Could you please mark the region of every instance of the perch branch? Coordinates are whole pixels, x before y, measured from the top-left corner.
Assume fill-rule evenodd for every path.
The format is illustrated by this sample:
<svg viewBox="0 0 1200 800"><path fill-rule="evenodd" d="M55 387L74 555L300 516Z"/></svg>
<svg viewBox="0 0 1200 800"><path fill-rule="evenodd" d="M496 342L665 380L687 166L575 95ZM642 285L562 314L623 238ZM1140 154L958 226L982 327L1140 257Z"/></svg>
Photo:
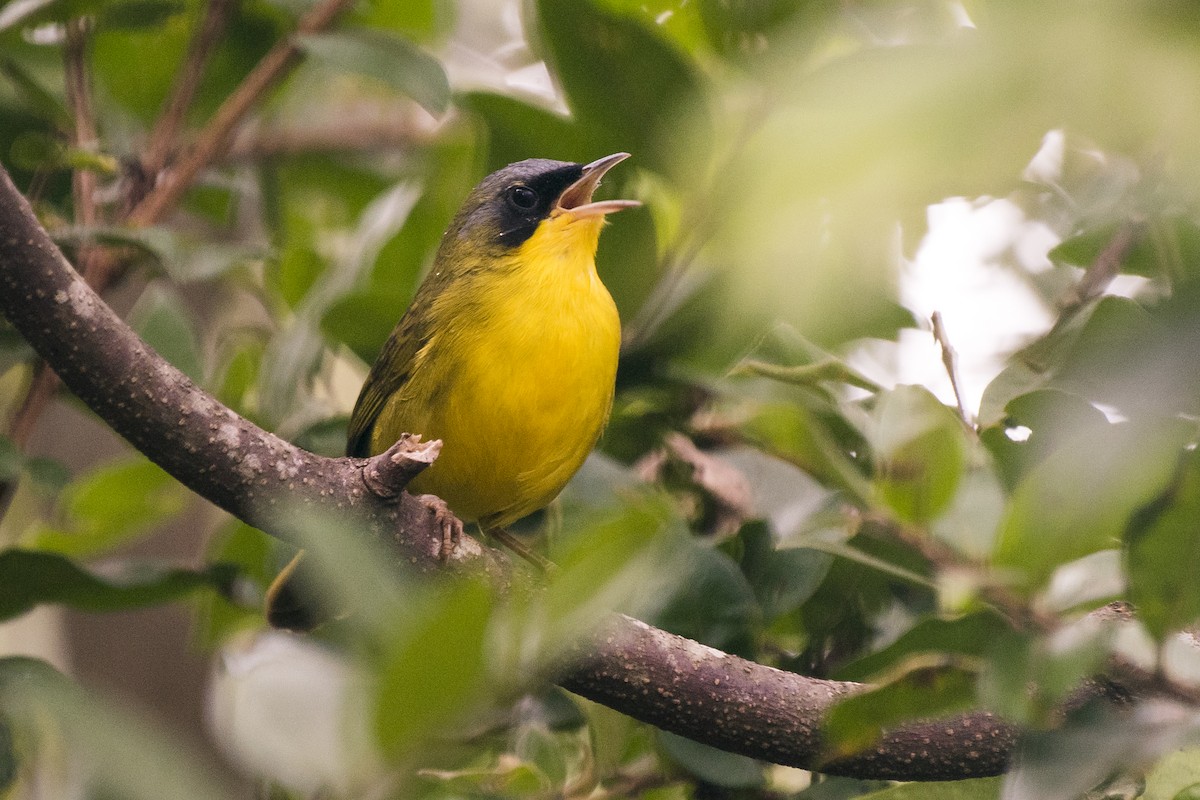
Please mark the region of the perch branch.
<svg viewBox="0 0 1200 800"><path fill-rule="evenodd" d="M425 507L404 493L388 499L367 487L363 472L403 474L392 451L372 459L322 458L297 448L241 418L209 396L142 342L75 273L44 231L6 173L0 169L0 310L62 378L65 384L114 429L185 485L220 507L275 536L287 537L291 531L281 527L282 508L353 513L394 547L397 560L427 570L437 569L440 532ZM748 661L615 614L580 643L558 680L569 690L677 734L733 752L790 765L864 778L957 779L997 774L1006 767L1014 749L1017 731L987 713L977 712L949 719L909 724L888 733L868 751L827 763L820 733L823 716L838 699L867 688L860 684L813 679ZM502 581L510 574L505 559L465 538L448 568L484 570ZM394 450L414 446L402 440Z"/></svg>

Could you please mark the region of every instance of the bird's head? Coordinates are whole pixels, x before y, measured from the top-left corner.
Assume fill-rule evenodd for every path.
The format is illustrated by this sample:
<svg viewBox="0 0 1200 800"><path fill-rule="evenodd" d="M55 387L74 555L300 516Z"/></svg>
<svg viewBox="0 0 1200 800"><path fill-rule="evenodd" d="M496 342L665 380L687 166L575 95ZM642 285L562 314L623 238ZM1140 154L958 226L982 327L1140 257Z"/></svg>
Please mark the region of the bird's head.
<svg viewBox="0 0 1200 800"><path fill-rule="evenodd" d="M447 232L447 244L454 242L494 250L516 250L535 236L553 238L567 244L591 247L594 253L596 237L606 214L641 205L635 200L592 200L593 193L608 170L628 157L628 153L616 153L585 165L544 159L529 159L511 164L489 175L473 190Z"/></svg>

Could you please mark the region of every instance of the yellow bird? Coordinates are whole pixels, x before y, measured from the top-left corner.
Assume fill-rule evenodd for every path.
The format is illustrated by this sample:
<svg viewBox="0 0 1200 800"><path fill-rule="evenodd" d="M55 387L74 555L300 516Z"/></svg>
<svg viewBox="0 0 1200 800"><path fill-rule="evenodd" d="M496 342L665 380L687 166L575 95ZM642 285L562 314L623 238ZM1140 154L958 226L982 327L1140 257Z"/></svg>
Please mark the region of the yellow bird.
<svg viewBox="0 0 1200 800"><path fill-rule="evenodd" d="M444 442L439 458L410 484L409 491L440 497L455 515L513 542L501 528L549 503L579 468L601 434L611 408L620 339L620 323L613 300L597 275L594 258L606 214L640 205L634 200L591 200L603 174L629 155L620 152L585 165L541 159L518 161L488 176L472 191L443 236L431 270L373 366L360 393L349 425L347 455L366 456L383 452L407 432ZM295 561L273 585L268 602L271 621L289 628L289 607L298 600L284 587ZM452 548L459 528L447 528L443 549Z"/></svg>

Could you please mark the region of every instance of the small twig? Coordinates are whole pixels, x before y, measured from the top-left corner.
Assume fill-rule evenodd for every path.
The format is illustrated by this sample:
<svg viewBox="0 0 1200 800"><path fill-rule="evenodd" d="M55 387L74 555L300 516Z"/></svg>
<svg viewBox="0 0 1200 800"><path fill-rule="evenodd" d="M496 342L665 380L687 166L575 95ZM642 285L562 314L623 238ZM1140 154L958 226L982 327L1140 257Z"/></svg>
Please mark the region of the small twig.
<svg viewBox="0 0 1200 800"><path fill-rule="evenodd" d="M170 97L152 132L146 154L143 159L143 166L147 174L156 175L165 167L172 151L174 150L187 113L191 106L212 54L240 0L207 0L203 19L192 40Z"/></svg>
<svg viewBox="0 0 1200 800"><path fill-rule="evenodd" d="M87 64L87 44L89 21L82 19L74 19L67 24L64 53L66 93L73 117L72 144L80 150L94 150L98 143ZM95 201L96 180L93 171L76 168L72 176L75 223L89 227L95 224L97 215Z"/></svg>
<svg viewBox="0 0 1200 800"><path fill-rule="evenodd" d="M1112 281L1119 273L1122 265L1142 234L1145 224L1142 219L1124 221L1116 232L1085 272L1077 284L1072 287L1061 300L1059 304L1064 317L1069 316L1076 310L1091 300L1102 295Z"/></svg>
<svg viewBox="0 0 1200 800"><path fill-rule="evenodd" d="M264 56L220 107L200 135L191 151L166 175L164 180L130 211L128 222L135 226L151 225L162 219L179 201L201 171L227 151L234 129L245 117L249 111L301 56L297 36L323 31L351 4L354 0L322 0L301 19L295 34L279 42Z"/></svg>
<svg viewBox="0 0 1200 800"><path fill-rule="evenodd" d="M951 384L956 400L957 409L960 419L968 429L974 430L972 415L967 411L964 401L959 370L958 354L951 344L945 327L943 318L940 311L934 311L931 317L933 335L941 350L943 364Z"/></svg>

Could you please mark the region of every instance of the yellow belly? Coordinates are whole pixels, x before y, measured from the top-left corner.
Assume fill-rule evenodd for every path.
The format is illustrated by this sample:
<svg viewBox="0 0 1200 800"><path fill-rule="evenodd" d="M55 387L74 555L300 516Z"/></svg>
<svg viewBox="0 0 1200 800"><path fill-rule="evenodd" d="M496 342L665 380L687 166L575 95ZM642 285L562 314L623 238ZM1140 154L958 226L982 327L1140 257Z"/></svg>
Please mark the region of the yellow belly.
<svg viewBox="0 0 1200 800"><path fill-rule="evenodd" d="M578 469L600 436L611 407L620 337L618 316L613 302L595 274L590 252L584 264L566 250L551 254L523 253L526 261L535 256L539 268L472 287L472 317L439 326L419 355L411 380L384 407L372 433L371 451L382 452L405 431L444 441L438 460L409 486L411 492L436 494L464 520L477 520L486 527L506 525L549 503ZM467 305L452 297L440 298L443 307L461 313Z"/></svg>

